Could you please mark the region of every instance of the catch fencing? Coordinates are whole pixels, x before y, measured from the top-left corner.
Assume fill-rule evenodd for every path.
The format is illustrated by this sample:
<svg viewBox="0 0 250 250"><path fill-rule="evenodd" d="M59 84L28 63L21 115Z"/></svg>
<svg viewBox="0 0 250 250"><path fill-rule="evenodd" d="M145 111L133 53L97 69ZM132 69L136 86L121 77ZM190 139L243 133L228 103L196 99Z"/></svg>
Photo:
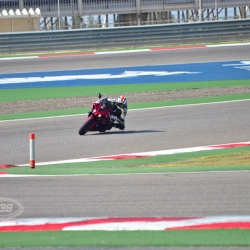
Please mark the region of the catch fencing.
<svg viewBox="0 0 250 250"><path fill-rule="evenodd" d="M250 8L250 0L7 0L0 0L0 18L10 18L12 19L21 14L29 16L34 12L41 18L39 27L43 30L56 30L105 27L132 26L151 25L173 23L193 22L200 21L223 20L244 19L250 17L249 6ZM9 31L26 31L17 25L18 23L14 23L13 28Z"/></svg>
<svg viewBox="0 0 250 250"><path fill-rule="evenodd" d="M239 41L250 40L250 19L243 19L245 20L224 21L202 22L178 24L169 24L165 25L113 28L76 30L64 31L51 31L14 33L5 33L0 35L0 54L7 54L16 53L52 51L89 50L112 48L133 47L151 46L175 44L205 43L214 42Z"/></svg>

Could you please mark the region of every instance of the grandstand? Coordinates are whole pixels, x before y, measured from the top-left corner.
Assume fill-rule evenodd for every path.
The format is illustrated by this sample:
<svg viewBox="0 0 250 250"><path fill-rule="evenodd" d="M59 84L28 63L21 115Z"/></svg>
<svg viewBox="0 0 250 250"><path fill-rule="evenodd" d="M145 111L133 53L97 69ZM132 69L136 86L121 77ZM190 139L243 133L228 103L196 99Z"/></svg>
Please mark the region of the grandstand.
<svg viewBox="0 0 250 250"><path fill-rule="evenodd" d="M227 19L246 18L249 14L249 10L250 0L7 0L0 0L0 12L13 10L32 9L34 10L39 8L41 15L41 25L47 27L49 22L51 28L56 23L57 29L69 27L68 20L70 19L77 24L75 28L92 27L88 24L94 19L85 19L93 16L97 18L97 26L106 27L113 21L113 26L156 24L174 22L188 22L210 20ZM233 10L229 16L228 8Z"/></svg>

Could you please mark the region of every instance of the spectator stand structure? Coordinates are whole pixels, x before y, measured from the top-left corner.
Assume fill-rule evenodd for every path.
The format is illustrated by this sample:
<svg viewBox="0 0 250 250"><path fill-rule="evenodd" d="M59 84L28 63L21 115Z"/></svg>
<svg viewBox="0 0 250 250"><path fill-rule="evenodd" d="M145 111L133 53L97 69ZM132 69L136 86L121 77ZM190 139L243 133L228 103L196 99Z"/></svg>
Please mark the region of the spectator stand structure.
<svg viewBox="0 0 250 250"><path fill-rule="evenodd" d="M129 26L151 25L173 23L181 23L203 21L221 20L244 19L249 16L249 10L250 0L7 0L0 0L0 8L1 18L5 12L9 13L12 10L15 16L17 10L23 11L23 9L30 10L40 10L40 29L45 30L75 29L108 27Z"/></svg>
<svg viewBox="0 0 250 250"><path fill-rule="evenodd" d="M28 10L24 8L22 10L18 9L12 10L14 9L8 9L8 11L5 9L0 12L0 32L8 32L39 31L40 29L40 19L41 15L40 10L38 7L35 11L31 8Z"/></svg>

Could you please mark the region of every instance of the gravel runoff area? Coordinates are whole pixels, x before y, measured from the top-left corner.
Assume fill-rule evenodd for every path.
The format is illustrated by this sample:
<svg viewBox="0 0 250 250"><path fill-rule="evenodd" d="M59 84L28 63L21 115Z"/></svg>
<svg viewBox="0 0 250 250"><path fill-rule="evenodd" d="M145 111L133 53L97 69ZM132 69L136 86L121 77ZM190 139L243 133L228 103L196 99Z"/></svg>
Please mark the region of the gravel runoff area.
<svg viewBox="0 0 250 250"><path fill-rule="evenodd" d="M194 98L207 97L228 95L237 94L250 93L250 86L239 86L235 87L212 88L202 89L193 89L181 90L161 91L142 93L120 93L127 97L129 108L129 104L162 101L169 100L173 100ZM15 102L0 102L0 114L12 114L19 113L34 112L54 110L60 110L76 108L83 107L81 108L91 107L92 103L97 100L97 96L81 96L83 97L60 98L47 99L37 100L19 101ZM103 93L102 93L104 97L117 97L113 95L107 96Z"/></svg>

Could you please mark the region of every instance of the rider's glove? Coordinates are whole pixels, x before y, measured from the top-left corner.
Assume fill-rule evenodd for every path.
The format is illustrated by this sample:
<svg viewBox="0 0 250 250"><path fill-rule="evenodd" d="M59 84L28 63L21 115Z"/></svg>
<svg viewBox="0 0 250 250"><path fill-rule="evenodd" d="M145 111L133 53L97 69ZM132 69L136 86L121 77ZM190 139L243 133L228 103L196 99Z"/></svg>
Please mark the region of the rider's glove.
<svg viewBox="0 0 250 250"><path fill-rule="evenodd" d="M106 104L108 101L108 99L106 98L104 98L101 100L103 104Z"/></svg>

